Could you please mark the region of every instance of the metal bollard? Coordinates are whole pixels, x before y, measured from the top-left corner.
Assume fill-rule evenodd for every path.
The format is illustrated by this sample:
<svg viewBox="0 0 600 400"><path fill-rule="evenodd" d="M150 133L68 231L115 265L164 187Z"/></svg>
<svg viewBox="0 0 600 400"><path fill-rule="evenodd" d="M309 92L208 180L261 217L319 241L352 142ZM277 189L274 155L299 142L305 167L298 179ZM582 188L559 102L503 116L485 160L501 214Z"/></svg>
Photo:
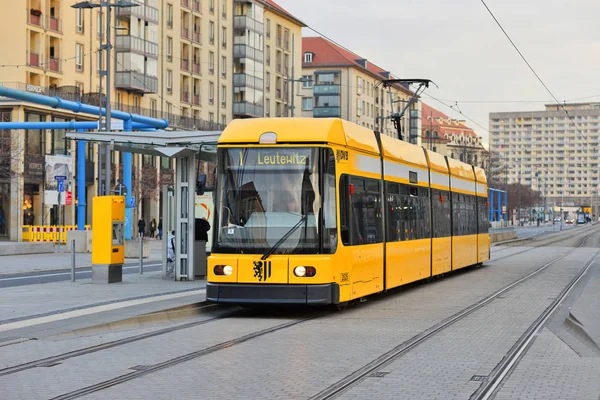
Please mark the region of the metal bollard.
<svg viewBox="0 0 600 400"><path fill-rule="evenodd" d="M143 274L143 236L140 235L140 274Z"/></svg>
<svg viewBox="0 0 600 400"><path fill-rule="evenodd" d="M76 262L75 249L75 239L72 240L71 259L71 281L74 282L75 282L76 278L75 277L75 266Z"/></svg>

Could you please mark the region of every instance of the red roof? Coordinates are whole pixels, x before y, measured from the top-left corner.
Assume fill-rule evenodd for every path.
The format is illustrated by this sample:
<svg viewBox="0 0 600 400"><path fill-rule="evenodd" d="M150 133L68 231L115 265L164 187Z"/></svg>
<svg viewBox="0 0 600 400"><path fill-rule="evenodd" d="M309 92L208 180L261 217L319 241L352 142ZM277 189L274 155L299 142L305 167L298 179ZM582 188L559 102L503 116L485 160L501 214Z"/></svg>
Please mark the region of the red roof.
<svg viewBox="0 0 600 400"><path fill-rule="evenodd" d="M272 0L262 0L265 5L269 6L285 16L286 17L298 23L303 27L307 26L301 21L295 17L290 13Z"/></svg>
<svg viewBox="0 0 600 400"><path fill-rule="evenodd" d="M475 132L470 128L465 125L464 121L461 121L453 119L447 115L422 102L422 111L421 115L422 129L423 131L431 129L437 130L439 136L442 137L444 133L453 134L464 134L473 137L478 138ZM431 121L431 117L433 117L433 121Z"/></svg>
<svg viewBox="0 0 600 400"><path fill-rule="evenodd" d="M302 48L303 54L308 52L313 53L313 57L312 62L308 63L303 62L303 67L314 67L339 66L351 66L370 73L380 79L393 79L394 77L388 72L376 65L369 62L362 57L345 49L322 37L303 37L302 42ZM394 85L398 88L411 93L407 88L401 85ZM366 68L358 61L365 60L366 64Z"/></svg>

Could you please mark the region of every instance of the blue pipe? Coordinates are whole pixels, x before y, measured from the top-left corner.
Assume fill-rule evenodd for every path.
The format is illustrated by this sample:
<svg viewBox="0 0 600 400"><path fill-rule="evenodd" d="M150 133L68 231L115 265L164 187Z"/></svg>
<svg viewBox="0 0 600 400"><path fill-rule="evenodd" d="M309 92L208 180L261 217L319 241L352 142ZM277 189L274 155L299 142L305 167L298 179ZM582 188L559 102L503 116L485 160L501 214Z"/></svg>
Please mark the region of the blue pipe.
<svg viewBox="0 0 600 400"><path fill-rule="evenodd" d="M129 241L132 237L132 210L129 206L131 201L133 188L132 185L132 153L126 151L123 155L123 168L124 182L123 182L127 189L126 199L125 218L125 239ZM131 132L132 128L132 124L131 120L124 120L124 132Z"/></svg>
<svg viewBox="0 0 600 400"><path fill-rule="evenodd" d="M86 140L79 140L77 143L77 204L77 220L78 230L85 230L86 199L86 169L85 154ZM78 129L78 132L83 132L83 129Z"/></svg>
<svg viewBox="0 0 600 400"><path fill-rule="evenodd" d="M0 129L25 129L23 130L31 129L33 130L38 129L55 129L78 130L83 130L87 129L89 130L98 129L98 122L90 121L70 121L66 122L0 122ZM132 124L132 128L138 130L150 130L154 131L156 129L149 125L135 122Z"/></svg>
<svg viewBox="0 0 600 400"><path fill-rule="evenodd" d="M54 108L68 110L77 113L85 113L95 115L100 114L100 107L60 99L59 97L50 97L37 94L0 86L0 96L2 96L42 105L48 106ZM168 121L156 119L135 114L115 110L110 112L112 118L124 120L130 120L157 128L162 129L168 127ZM105 109L102 109L102 115L105 115Z"/></svg>

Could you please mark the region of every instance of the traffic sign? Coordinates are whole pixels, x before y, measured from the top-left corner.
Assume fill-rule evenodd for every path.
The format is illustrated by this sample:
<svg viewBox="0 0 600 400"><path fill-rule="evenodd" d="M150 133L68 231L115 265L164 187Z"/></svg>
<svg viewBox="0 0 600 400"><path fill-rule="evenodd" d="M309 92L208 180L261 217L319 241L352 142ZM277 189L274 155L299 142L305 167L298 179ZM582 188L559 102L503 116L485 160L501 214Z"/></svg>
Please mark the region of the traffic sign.
<svg viewBox="0 0 600 400"><path fill-rule="evenodd" d="M130 199L128 206L128 208L135 208L136 206L136 198L132 196Z"/></svg>
<svg viewBox="0 0 600 400"><path fill-rule="evenodd" d="M67 193L66 191L66 196L65 201L66 199L66 205L72 205L72 193L73 192L69 191Z"/></svg>
<svg viewBox="0 0 600 400"><path fill-rule="evenodd" d="M66 180L67 177L65 176L55 176L55 180L60 181L58 182Z"/></svg>
<svg viewBox="0 0 600 400"><path fill-rule="evenodd" d="M60 193L64 192L64 180L59 180L58 183L58 192Z"/></svg>

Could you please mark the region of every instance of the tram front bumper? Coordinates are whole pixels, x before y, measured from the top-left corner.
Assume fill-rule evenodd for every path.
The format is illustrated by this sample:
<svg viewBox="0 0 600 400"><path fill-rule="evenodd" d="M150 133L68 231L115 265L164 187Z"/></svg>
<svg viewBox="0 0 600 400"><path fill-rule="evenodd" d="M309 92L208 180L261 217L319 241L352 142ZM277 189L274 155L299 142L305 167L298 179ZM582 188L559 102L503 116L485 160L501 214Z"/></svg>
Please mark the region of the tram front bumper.
<svg viewBox="0 0 600 400"><path fill-rule="evenodd" d="M207 300L212 302L221 303L252 304L297 304L316 305L339 304L339 286L337 283L325 284L303 285L281 284L282 285L251 284L207 283L206 290Z"/></svg>

